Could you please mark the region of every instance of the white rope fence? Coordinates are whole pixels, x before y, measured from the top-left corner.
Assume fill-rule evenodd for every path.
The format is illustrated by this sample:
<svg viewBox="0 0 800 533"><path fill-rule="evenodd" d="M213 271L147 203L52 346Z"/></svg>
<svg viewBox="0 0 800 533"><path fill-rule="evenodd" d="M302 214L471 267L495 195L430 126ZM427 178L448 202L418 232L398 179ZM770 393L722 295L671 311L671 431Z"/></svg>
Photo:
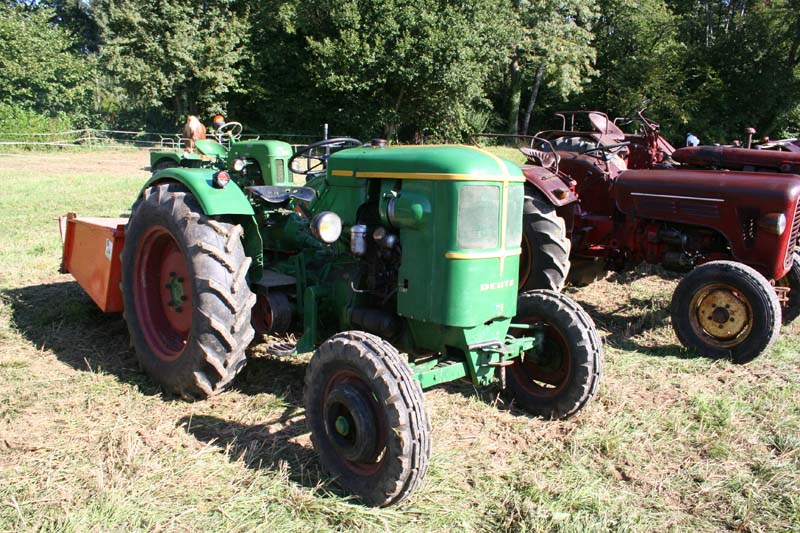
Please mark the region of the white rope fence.
<svg viewBox="0 0 800 533"><path fill-rule="evenodd" d="M179 133L173 133L115 130L92 128L81 129L47 133L34 133L0 132L0 146L86 147L97 148L112 148L129 147L172 150L184 148L187 140ZM302 145L309 141L320 139L319 135L309 134L277 133L253 133L241 135L240 140L257 140L261 139L284 140L296 145ZM208 136L213 139L213 134Z"/></svg>

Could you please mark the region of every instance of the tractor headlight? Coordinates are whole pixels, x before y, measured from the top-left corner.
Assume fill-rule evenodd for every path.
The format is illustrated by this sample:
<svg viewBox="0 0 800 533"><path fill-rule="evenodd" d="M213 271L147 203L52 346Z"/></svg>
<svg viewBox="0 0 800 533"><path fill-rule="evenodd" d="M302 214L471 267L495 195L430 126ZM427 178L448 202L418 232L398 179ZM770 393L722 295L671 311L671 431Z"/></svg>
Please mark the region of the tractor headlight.
<svg viewBox="0 0 800 533"><path fill-rule="evenodd" d="M245 167L247 162L243 159L238 159L238 158L233 161L232 166L233 170L237 172L241 172Z"/></svg>
<svg viewBox="0 0 800 533"><path fill-rule="evenodd" d="M787 224L787 220L785 214L781 213L768 213L760 218L759 223L759 227L776 235L781 236L785 231Z"/></svg>
<svg viewBox="0 0 800 533"><path fill-rule="evenodd" d="M319 240L325 243L330 244L339 239L342 229L342 222L340 218L336 213L329 211L324 211L315 216L311 221L310 228L314 236Z"/></svg>
<svg viewBox="0 0 800 533"><path fill-rule="evenodd" d="M214 175L213 182L214 187L219 188L224 188L230 181L230 175L225 171L219 171Z"/></svg>

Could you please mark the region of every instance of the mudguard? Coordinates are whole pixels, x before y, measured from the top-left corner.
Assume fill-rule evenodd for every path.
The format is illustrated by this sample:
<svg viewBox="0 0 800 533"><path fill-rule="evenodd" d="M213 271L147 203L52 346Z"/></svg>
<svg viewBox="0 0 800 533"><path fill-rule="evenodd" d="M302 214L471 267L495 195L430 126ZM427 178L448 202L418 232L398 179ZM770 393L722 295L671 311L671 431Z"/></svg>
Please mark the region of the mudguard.
<svg viewBox="0 0 800 533"><path fill-rule="evenodd" d="M787 273L791 265L792 252L800 234L800 202L800 177L782 174L699 170L628 170L618 175L614 187L614 199L619 210L629 216L659 220L714 229L726 238L736 259L755 268L769 279L780 279ZM761 217L769 213L784 213L787 220L786 230L779 236L758 228Z"/></svg>
<svg viewBox="0 0 800 533"><path fill-rule="evenodd" d="M526 183L537 189L556 207L560 207L571 203L577 201L577 196L564 182L561 178L542 167L535 165L523 165L521 168L525 177Z"/></svg>
<svg viewBox="0 0 800 533"><path fill-rule="evenodd" d="M254 210L247 197L240 187L232 180L222 189L213 186L213 177L219 170L200 168L196 169L184 168L169 168L156 173L145 184L141 191L154 184L169 181L176 181L182 183L192 192L199 202L204 212L208 215L254 215Z"/></svg>

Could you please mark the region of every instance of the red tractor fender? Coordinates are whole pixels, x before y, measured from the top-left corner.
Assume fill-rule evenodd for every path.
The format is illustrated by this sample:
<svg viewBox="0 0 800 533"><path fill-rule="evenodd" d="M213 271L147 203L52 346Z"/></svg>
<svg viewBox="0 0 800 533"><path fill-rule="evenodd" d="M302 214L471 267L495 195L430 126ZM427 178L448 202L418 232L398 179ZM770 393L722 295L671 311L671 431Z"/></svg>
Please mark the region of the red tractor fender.
<svg viewBox="0 0 800 533"><path fill-rule="evenodd" d="M522 165L521 168L526 179L526 183L538 190L556 207L561 207L577 201L578 198L573 187L568 186L562 178L543 167L535 165Z"/></svg>
<svg viewBox="0 0 800 533"><path fill-rule="evenodd" d="M717 231L728 240L733 258L755 268L769 279L782 279L792 266L792 254L800 236L800 177L769 173L698 170L629 170L618 175L614 188L614 200L618 210L630 217L659 220L684 225L709 228ZM786 216L786 229L780 236L761 227L765 215L781 213Z"/></svg>
<svg viewBox="0 0 800 533"><path fill-rule="evenodd" d="M800 174L800 153L750 149L719 146L700 146L678 148L672 155L673 160L686 165L700 167L713 167L737 170L751 170L762 169L771 170L783 173Z"/></svg>

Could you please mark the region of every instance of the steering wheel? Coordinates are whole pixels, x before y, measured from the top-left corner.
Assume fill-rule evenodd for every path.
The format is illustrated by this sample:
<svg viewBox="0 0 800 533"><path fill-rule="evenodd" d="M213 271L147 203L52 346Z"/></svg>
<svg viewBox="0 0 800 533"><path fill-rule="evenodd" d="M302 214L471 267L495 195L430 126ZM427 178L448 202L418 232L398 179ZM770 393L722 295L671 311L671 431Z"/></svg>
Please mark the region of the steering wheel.
<svg viewBox="0 0 800 533"><path fill-rule="evenodd" d="M619 125L626 125L630 124L640 118L641 114L645 111L652 100L649 98L645 98L641 103L633 107L633 108L625 117L617 120L613 121Z"/></svg>
<svg viewBox="0 0 800 533"><path fill-rule="evenodd" d="M631 145L629 141L625 141L625 142L608 145L601 145L581 151L580 154L586 154L599 151L608 153L613 155L621 150L614 150L615 148L618 149Z"/></svg>
<svg viewBox="0 0 800 533"><path fill-rule="evenodd" d="M313 176L323 173L327 168L327 161L332 151L337 151L349 148L360 147L364 144L360 140L348 137L339 137L318 141L308 145L298 151L289 159L288 164L289 170L294 173L309 176ZM300 164L300 159L305 159L305 165Z"/></svg>
<svg viewBox="0 0 800 533"><path fill-rule="evenodd" d="M238 141L241 136L243 128L242 124L238 122L233 121L225 123L216 130L215 135L220 143L222 143L223 136L229 139L233 141Z"/></svg>

